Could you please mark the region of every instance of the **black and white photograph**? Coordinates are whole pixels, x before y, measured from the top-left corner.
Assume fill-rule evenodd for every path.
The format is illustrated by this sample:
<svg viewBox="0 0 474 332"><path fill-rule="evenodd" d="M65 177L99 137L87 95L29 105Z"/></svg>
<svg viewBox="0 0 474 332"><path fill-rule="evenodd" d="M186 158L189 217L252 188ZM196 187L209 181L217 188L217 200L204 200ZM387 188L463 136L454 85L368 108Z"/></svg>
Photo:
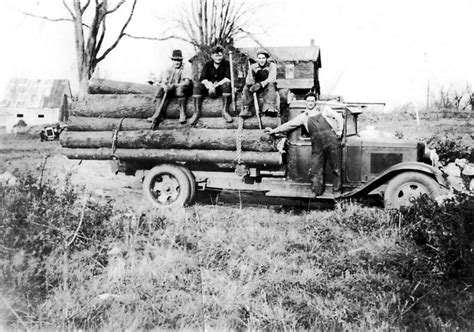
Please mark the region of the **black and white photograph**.
<svg viewBox="0 0 474 332"><path fill-rule="evenodd" d="M474 329L474 42L474 0L441 1L375 0L4 0L0 1L0 287L0 331L370 331L466 331Z"/></svg>

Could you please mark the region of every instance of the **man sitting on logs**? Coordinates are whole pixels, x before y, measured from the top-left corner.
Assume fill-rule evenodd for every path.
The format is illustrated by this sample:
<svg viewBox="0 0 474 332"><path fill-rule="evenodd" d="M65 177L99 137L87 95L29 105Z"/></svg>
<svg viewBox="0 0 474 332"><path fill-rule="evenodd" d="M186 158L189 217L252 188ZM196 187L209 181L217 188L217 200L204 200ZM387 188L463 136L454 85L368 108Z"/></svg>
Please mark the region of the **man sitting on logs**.
<svg viewBox="0 0 474 332"><path fill-rule="evenodd" d="M195 85L193 93L194 109L194 113L190 121L190 125L195 125L201 113L202 109L203 96L207 94L210 98L216 98L220 95L222 95L223 102L222 115L225 120L229 123L233 121L232 117L228 113L231 102L231 92L230 69L230 65L229 61L225 60L223 55L224 49L219 45L212 47L211 54L212 60L205 63L200 76L199 82Z"/></svg>
<svg viewBox="0 0 474 332"><path fill-rule="evenodd" d="M248 117L253 116L248 107L254 102L258 102L258 98L254 98L253 94L255 93L263 98L263 105L261 109L261 113L266 113L277 112L276 104L277 102L277 93L276 84L277 68L275 64L268 61L269 57L269 53L264 50L259 50L257 53L257 62L249 66L249 70L246 79L246 84L243 90L243 108L239 115L241 117ZM254 105L256 110L258 109L258 105Z"/></svg>
<svg viewBox="0 0 474 332"><path fill-rule="evenodd" d="M180 111L179 120L180 123L186 123L186 109L187 97L191 94L192 88L192 74L191 65L183 63L183 58L181 50L173 50L171 58L173 65L167 69L161 74L156 83L158 84L157 90L154 103L155 105L155 112L152 117L147 119L155 124L159 121L164 113L165 113L171 97L176 96L178 99Z"/></svg>

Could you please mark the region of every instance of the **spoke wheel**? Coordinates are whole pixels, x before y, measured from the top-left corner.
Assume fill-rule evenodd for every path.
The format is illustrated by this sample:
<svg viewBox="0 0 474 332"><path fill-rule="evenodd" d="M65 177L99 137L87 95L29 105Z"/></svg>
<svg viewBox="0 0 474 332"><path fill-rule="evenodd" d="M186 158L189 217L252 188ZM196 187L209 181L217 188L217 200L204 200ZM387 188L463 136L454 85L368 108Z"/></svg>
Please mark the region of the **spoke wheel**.
<svg viewBox="0 0 474 332"><path fill-rule="evenodd" d="M413 199L418 197L424 193L433 199L440 195L440 189L438 184L435 180L428 176L417 172L407 172L398 175L389 182L384 195L385 207L390 208L399 208L403 206L408 206L412 204Z"/></svg>
<svg viewBox="0 0 474 332"><path fill-rule="evenodd" d="M144 196L155 206L161 208L176 208L183 207L188 200L191 191L190 184L188 177L181 167L166 164L152 168L145 177L143 184L143 188Z"/></svg>

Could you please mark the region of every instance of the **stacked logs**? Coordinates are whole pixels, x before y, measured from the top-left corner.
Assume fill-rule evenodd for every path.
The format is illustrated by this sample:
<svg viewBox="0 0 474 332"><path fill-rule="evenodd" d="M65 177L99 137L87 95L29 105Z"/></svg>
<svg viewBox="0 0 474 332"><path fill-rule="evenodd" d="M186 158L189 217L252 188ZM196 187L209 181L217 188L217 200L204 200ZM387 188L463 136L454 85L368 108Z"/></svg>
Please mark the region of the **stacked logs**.
<svg viewBox="0 0 474 332"><path fill-rule="evenodd" d="M66 132L62 132L60 141L65 155L72 159L90 159L109 160L113 154L122 160L139 160L171 162L196 162L236 164L237 158L236 147L237 137L241 136L242 162L248 164L273 165L281 164L280 152L276 152L270 137L259 129L257 117L245 119L242 135L239 135L238 127L239 119L234 113L230 112L234 119L233 123L228 123L221 117L222 103L221 98L214 99L204 98L201 117L194 127L178 122L179 106L176 100L172 100L166 111L165 118L154 131L150 129L151 123L145 120L154 113L154 87L150 85L104 80L91 80L89 88L89 95L83 100L75 102L72 106ZM280 118L262 117L263 126L273 128L279 125ZM188 119L193 113L192 98L189 98L186 112ZM241 109L238 102L237 109Z"/></svg>

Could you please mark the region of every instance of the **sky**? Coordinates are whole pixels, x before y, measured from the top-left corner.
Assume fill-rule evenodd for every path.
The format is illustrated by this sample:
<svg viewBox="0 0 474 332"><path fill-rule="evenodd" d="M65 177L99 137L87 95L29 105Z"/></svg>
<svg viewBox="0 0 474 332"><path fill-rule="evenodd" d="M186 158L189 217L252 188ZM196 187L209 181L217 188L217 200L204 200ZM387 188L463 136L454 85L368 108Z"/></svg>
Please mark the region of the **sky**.
<svg viewBox="0 0 474 332"><path fill-rule="evenodd" d="M441 91L464 92L467 87L474 86L474 44L472 40L474 0L458 0L449 2L444 0L353 0L283 0L265 1L253 0L246 3L257 8L250 17L249 29L262 44L268 46L308 46L312 38L321 49L322 63L320 79L323 94L342 95L347 102L384 102L393 107L410 103L425 105L429 88L431 100L438 98ZM6 83L11 77L42 78L52 79L63 78L71 80L73 92L76 88L76 67L72 24L68 22L51 22L23 15L22 11L53 17L67 17L61 0L1 0L0 5L0 41L2 48L0 55L0 95L4 90ZM195 51L188 44L171 40L160 42L129 39L124 38L117 48L101 64L94 76L125 81L145 82L151 73L157 73L169 64L169 58L173 49L182 48L185 58L191 57ZM163 34L163 17L179 11L176 0L139 0L134 18L127 31L136 35L159 36ZM128 7L124 6L122 11L108 21L108 30L113 34L123 19ZM237 40L237 46L257 46L251 39ZM113 5L116 1L108 0Z"/></svg>

